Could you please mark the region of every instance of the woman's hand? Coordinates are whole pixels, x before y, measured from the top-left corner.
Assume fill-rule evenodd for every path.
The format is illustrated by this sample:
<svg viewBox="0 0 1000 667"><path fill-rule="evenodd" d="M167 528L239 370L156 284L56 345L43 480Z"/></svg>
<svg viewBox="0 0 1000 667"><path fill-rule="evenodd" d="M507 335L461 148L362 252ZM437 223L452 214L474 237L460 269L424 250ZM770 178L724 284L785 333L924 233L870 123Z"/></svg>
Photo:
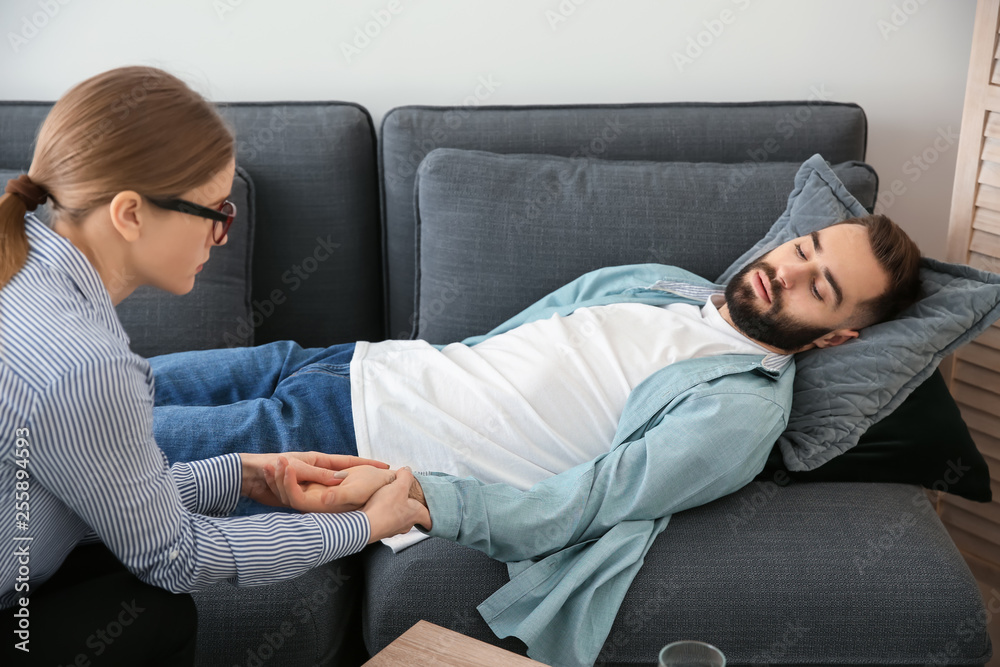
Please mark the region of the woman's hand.
<svg viewBox="0 0 1000 667"><path fill-rule="evenodd" d="M395 480L376 491L362 509L368 518L371 526L370 544L383 538L409 531L413 526L419 524L429 530L432 525L428 507L415 497L423 498L422 489L408 468L402 468L397 471Z"/></svg>
<svg viewBox="0 0 1000 667"><path fill-rule="evenodd" d="M356 465L334 472L315 474L313 468L279 454L272 472L265 466L265 478L271 493L285 505L306 512L342 512L360 509L376 491L395 480L396 472L364 464Z"/></svg>
<svg viewBox="0 0 1000 667"><path fill-rule="evenodd" d="M241 453L242 473L242 481L241 494L263 504L274 506L291 507L286 499L282 498L274 482L274 473L280 457L284 457L286 466L295 466L297 480L301 483L315 482L326 487L339 485L343 480L335 475L339 472L357 466L367 466L387 470L388 464L378 461L347 455L333 455L320 452L287 452L282 454L255 454Z"/></svg>

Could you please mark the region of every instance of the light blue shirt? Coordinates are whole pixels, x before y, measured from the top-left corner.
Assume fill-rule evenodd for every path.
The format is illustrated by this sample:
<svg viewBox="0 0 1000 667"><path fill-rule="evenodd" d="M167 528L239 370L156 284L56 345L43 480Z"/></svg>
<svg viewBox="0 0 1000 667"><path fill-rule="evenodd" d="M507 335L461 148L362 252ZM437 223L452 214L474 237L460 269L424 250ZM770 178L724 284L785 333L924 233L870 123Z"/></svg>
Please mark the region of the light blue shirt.
<svg viewBox="0 0 1000 667"><path fill-rule="evenodd" d="M170 466L152 436L154 380L148 361L132 353L108 293L95 269L77 248L30 215L25 218L30 247L27 263L0 292L0 496L3 500L0 525L0 608L18 605L52 575L77 544L99 538L140 580L176 592L189 592L225 579L240 585L259 585L293 577L325 562L363 549L371 531L364 513L294 515L282 513L222 519L233 510L241 491L241 466L238 453Z"/></svg>
<svg viewBox="0 0 1000 667"><path fill-rule="evenodd" d="M628 398L609 453L539 483L527 491L434 473L418 475L433 518L431 535L444 537L506 562L512 579L477 608L498 637L516 636L527 644L529 656L551 665L591 665L596 661L627 590L655 537L666 528L671 515L732 493L750 482L763 468L775 441L788 423L795 363L791 355L725 355L692 359L668 365L637 385ZM549 295L485 335L463 340L468 346L532 320L568 314L578 307L628 302L664 305L680 302L702 303L724 289L682 269L652 263L605 268L590 272Z"/></svg>

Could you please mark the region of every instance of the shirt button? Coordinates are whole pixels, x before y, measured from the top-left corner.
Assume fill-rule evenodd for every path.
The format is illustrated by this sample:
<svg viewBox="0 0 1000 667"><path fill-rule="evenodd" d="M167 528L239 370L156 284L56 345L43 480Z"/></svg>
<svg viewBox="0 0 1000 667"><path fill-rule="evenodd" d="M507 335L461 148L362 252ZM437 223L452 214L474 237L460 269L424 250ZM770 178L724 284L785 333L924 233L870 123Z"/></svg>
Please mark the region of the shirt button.
<svg viewBox="0 0 1000 667"><path fill-rule="evenodd" d="M177 550L172 550L169 554L169 556L170 560L174 560L178 557L179 553Z"/></svg>

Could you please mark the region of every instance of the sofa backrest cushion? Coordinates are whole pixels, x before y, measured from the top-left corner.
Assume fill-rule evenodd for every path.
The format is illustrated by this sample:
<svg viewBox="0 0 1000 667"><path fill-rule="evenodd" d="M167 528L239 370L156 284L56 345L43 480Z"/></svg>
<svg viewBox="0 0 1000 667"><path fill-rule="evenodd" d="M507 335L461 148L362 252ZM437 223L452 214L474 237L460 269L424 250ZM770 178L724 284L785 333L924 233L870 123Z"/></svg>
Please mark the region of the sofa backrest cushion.
<svg viewBox="0 0 1000 667"><path fill-rule="evenodd" d="M867 135L866 116L858 104L823 102L823 91L815 91L811 101L743 103L680 103L604 105L401 107L390 110L382 120L378 168L382 183L382 216L388 311L388 338L407 338L411 333L417 310L415 299L416 280L414 182L419 163L432 149L445 147L503 153L533 153L614 160L716 162L741 164L743 169L728 174L737 189L766 163L785 162L799 164L817 151L833 163L864 160ZM482 81L484 94L502 83L491 80ZM731 200L730 214L738 214L739 200Z"/></svg>
<svg viewBox="0 0 1000 667"><path fill-rule="evenodd" d="M360 340L382 340L384 329L384 304L378 212L378 190L374 127L369 112L358 104L339 102L297 102L249 103L220 103L220 111L235 126L237 141L237 162L251 175L255 189L256 225L254 242L251 310L255 344L291 338L306 348Z"/></svg>
<svg viewBox="0 0 1000 667"><path fill-rule="evenodd" d="M434 150L421 162L416 183L418 254L418 319L413 336L435 343L448 343L486 332L550 292L593 269L619 264L656 263L680 266L712 281L769 230L786 206L800 164L780 162L756 165L754 176L735 188L731 184L744 165L709 163L623 161L537 155L501 154L448 148ZM861 202L873 206L878 181L872 169L861 162L846 162L834 170Z"/></svg>

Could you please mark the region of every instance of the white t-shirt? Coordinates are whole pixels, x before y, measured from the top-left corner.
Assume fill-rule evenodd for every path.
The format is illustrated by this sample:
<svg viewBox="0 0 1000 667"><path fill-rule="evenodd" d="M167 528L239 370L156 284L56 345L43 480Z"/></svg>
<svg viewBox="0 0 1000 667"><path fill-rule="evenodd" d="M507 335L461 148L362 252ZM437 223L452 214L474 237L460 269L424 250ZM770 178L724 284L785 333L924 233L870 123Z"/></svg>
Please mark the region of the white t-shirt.
<svg viewBox="0 0 1000 667"><path fill-rule="evenodd" d="M608 452L630 392L652 373L678 360L731 353L767 354L767 350L742 335L723 319L711 299L705 305L675 304L663 306L629 303L577 308L572 314L530 322L471 346L455 342L439 350L420 340L388 340L375 343L359 342L351 362L352 404L359 455L384 461L394 468L408 465L416 471L439 471L527 489L539 481ZM723 295L713 295L721 306Z"/></svg>

